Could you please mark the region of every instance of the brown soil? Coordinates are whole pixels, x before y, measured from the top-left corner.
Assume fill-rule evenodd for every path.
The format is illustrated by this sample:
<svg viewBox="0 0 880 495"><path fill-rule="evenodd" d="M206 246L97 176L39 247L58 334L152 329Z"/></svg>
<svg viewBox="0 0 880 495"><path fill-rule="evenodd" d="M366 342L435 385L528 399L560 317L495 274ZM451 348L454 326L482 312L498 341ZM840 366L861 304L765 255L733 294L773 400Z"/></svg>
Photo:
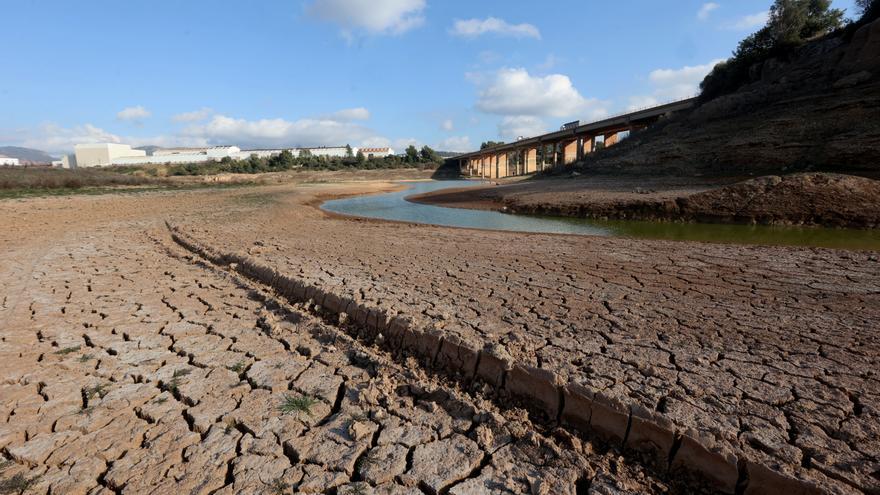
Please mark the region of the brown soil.
<svg viewBox="0 0 880 495"><path fill-rule="evenodd" d="M673 213L673 218L717 222L743 222L769 224L823 225L835 227L880 228L880 181L852 176L821 174L801 174L782 177L775 176L765 177L686 197L677 202L678 213Z"/></svg>
<svg viewBox="0 0 880 495"><path fill-rule="evenodd" d="M265 493L278 487L303 493L519 493L688 493L713 487L732 493L737 484L749 493L801 490L851 494L879 489L880 345L874 330L880 320L880 259L874 254L826 250L731 246L478 231L335 218L309 205L317 196L375 192L393 185L371 183L0 201L0 304L0 482L33 480L33 493Z"/></svg>
<svg viewBox="0 0 880 495"><path fill-rule="evenodd" d="M327 317L310 304L291 304L226 267L208 266L173 242L163 221L185 218L203 225L246 224L267 208L300 204L288 219L323 217L308 205L321 195L343 195L393 189L392 183L300 186L227 190L1 201L0 240L0 322L0 492L85 494L138 493L374 493L425 494L518 493L571 494L588 485L597 493L688 493L699 484L656 474L634 457L622 458L620 448L578 438L563 430L532 423L523 409L500 407L477 391L464 392L456 381L439 376L412 359L395 357L351 337L351 324Z"/></svg>

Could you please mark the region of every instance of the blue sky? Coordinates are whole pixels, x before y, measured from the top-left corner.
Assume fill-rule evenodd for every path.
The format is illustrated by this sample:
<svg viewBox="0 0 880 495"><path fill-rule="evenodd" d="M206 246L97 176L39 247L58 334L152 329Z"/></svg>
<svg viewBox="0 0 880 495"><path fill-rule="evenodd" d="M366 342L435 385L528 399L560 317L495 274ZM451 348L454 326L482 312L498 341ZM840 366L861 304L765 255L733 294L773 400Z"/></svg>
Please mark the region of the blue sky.
<svg viewBox="0 0 880 495"><path fill-rule="evenodd" d="M691 94L714 61L727 57L740 39L762 26L771 0L659 1L651 0L592 1L440 0L131 0L1 0L4 25L0 53L5 76L0 79L0 145L21 145L59 153L81 142L122 142L132 144L180 145L237 144L244 148L351 144L355 146L391 145L399 151L409 143L456 151L470 150L482 141L537 134L571 120L586 120ZM834 5L852 12L852 0L835 0Z"/></svg>

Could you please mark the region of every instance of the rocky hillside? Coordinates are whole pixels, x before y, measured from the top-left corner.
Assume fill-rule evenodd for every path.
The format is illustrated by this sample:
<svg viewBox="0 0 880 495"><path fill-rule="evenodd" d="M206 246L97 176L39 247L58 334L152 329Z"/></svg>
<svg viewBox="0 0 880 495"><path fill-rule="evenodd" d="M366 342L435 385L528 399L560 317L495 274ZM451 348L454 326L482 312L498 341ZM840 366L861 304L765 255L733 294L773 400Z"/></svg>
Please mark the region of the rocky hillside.
<svg viewBox="0 0 880 495"><path fill-rule="evenodd" d="M820 39L803 46L788 60L771 59L751 68L753 82L732 94L714 99L686 114L681 114L632 136L616 146L590 157L580 165L586 171L597 173L652 175L764 175L805 171L826 171L880 177L880 20L862 27L853 33Z"/></svg>

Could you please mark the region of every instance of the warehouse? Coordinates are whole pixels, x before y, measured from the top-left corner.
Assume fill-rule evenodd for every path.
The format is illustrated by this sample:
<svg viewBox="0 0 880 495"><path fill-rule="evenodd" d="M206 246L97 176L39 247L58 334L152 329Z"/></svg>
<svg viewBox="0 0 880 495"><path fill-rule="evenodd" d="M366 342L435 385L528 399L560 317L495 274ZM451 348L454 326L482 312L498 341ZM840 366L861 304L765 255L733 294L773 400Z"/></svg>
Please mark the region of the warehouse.
<svg viewBox="0 0 880 495"><path fill-rule="evenodd" d="M115 164L120 158L142 157L146 157L146 151L133 149L132 150L131 146L117 143L100 143L96 144L79 144L75 146L75 151L72 160L70 156L65 157L66 161L65 168L86 168L108 166Z"/></svg>
<svg viewBox="0 0 880 495"><path fill-rule="evenodd" d="M60 163L63 168L92 167L108 166L112 165L131 166L157 164L183 164L219 161L225 158L238 159L246 159L254 155L260 158L267 158L288 150L294 157L307 156L342 158L356 155L359 151L369 158L378 158L393 155L394 151L390 148L351 148L347 146L246 150L242 150L236 146L219 146L196 148L175 148L157 149L150 155L145 151L132 148L128 145L114 143L76 144L74 154L64 156Z"/></svg>
<svg viewBox="0 0 880 495"><path fill-rule="evenodd" d="M7 157L3 155L0 155L0 166L17 166L21 165L19 159L15 158Z"/></svg>
<svg viewBox="0 0 880 495"><path fill-rule="evenodd" d="M218 161L227 157L234 158L238 158L242 151L237 146L215 146L217 147L195 148L182 148L160 149L155 150L151 156L119 157L113 161L113 165L137 165L160 164L175 164L202 163L212 161Z"/></svg>

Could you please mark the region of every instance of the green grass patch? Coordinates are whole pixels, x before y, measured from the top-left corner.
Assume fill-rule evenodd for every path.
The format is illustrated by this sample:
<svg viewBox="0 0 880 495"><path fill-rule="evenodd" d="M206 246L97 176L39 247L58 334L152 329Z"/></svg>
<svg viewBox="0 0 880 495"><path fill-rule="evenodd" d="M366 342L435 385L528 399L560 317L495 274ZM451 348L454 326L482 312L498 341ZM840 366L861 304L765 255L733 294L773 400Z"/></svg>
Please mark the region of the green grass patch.
<svg viewBox="0 0 880 495"><path fill-rule="evenodd" d="M240 361L235 364L235 365L228 367L229 370L237 374L241 374L245 369L247 366L247 362L245 361Z"/></svg>
<svg viewBox="0 0 880 495"><path fill-rule="evenodd" d="M318 400L307 395L297 396L286 395L283 401L279 407L279 411L284 414L305 414L311 416L311 408L318 403Z"/></svg>

